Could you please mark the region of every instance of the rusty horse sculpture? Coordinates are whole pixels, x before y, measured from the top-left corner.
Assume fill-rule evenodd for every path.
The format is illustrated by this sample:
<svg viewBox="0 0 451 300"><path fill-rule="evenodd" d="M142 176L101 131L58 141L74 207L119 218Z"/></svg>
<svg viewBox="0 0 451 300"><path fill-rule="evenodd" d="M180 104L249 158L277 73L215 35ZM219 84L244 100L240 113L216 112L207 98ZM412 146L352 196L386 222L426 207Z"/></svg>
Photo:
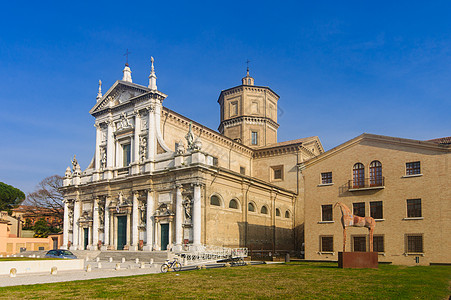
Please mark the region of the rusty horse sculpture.
<svg viewBox="0 0 451 300"><path fill-rule="evenodd" d="M370 217L363 217L357 216L352 214L350 209L344 204L340 202L336 202L334 207L339 206L341 210L342 214L342 220L341 218L343 229L343 252L345 252L346 244L346 227L350 226L357 227L365 227L369 229L370 241L370 252L373 252L373 234L375 226L375 222L374 218Z"/></svg>

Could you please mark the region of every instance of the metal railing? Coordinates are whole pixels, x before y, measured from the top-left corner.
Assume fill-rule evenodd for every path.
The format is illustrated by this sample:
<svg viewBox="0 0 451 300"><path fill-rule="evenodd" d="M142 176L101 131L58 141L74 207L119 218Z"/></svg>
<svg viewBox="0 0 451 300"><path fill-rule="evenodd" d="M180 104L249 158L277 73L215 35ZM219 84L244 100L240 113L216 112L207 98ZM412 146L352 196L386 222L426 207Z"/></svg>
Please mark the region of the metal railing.
<svg viewBox="0 0 451 300"><path fill-rule="evenodd" d="M383 188L385 184L385 178L383 177L377 177L373 178L363 178L356 180L349 180L348 183L348 190L368 189L371 188Z"/></svg>
<svg viewBox="0 0 451 300"><path fill-rule="evenodd" d="M192 245L188 245L189 249L185 252L179 254L182 258L185 265L191 265L209 263L215 262L218 260L229 258L243 258L248 256L248 248L230 248L217 246L205 245L200 245L196 246Z"/></svg>

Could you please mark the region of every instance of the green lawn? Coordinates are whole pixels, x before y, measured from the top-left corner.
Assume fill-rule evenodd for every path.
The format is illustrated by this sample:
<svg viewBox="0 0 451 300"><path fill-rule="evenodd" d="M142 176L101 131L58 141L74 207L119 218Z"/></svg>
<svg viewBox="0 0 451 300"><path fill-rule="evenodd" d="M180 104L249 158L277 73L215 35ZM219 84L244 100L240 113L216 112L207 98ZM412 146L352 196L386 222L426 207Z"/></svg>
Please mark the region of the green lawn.
<svg viewBox="0 0 451 300"><path fill-rule="evenodd" d="M82 281L63 283L0 288L0 297L11 298L56 298L60 299L111 298L184 298L236 299L249 298L267 299L274 298L282 299L291 298L322 299L448 299L450 294L451 266L422 266L410 267L386 265L380 265L378 269L338 269L334 263L301 263L270 265L261 265L201 270L172 273Z"/></svg>
<svg viewBox="0 0 451 300"><path fill-rule="evenodd" d="M0 264L3 261L22 261L39 260L51 260L55 258L41 258L23 257L3 257L1 258L0 259Z"/></svg>

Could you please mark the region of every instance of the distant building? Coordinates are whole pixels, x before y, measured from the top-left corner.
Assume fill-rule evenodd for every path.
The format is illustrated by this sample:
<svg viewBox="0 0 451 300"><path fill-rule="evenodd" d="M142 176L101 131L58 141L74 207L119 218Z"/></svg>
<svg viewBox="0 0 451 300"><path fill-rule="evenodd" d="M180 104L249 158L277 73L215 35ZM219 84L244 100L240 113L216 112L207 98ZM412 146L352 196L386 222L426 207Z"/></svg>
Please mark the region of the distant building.
<svg viewBox="0 0 451 300"><path fill-rule="evenodd" d="M63 239L61 234L53 234L45 238L22 237L21 221L13 217L8 216L7 212L0 212L0 255L10 255L25 251L32 251L56 249L63 244L62 243Z"/></svg>
<svg viewBox="0 0 451 300"><path fill-rule="evenodd" d="M22 221L23 227L30 227L34 226L37 221L43 218L49 226L62 229L63 227L63 220L61 216L63 215L63 209L58 213L51 209L43 207L30 206L26 205L21 205L16 208L12 209L12 216Z"/></svg>

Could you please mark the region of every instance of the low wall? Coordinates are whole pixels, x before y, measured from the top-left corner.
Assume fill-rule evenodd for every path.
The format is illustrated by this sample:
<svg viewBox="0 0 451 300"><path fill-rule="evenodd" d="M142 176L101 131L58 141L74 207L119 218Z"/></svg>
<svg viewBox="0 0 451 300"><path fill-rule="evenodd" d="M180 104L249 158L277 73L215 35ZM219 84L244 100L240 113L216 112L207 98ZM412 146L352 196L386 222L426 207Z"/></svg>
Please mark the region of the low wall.
<svg viewBox="0 0 451 300"><path fill-rule="evenodd" d="M8 261L0 262L0 275L9 275L11 269L14 268L17 270L17 274L36 273L43 272L50 273L52 267L56 267L58 271L69 270L82 270L84 267L84 261L81 259L69 259L65 260L61 259L62 260L35 260L13 261Z"/></svg>

